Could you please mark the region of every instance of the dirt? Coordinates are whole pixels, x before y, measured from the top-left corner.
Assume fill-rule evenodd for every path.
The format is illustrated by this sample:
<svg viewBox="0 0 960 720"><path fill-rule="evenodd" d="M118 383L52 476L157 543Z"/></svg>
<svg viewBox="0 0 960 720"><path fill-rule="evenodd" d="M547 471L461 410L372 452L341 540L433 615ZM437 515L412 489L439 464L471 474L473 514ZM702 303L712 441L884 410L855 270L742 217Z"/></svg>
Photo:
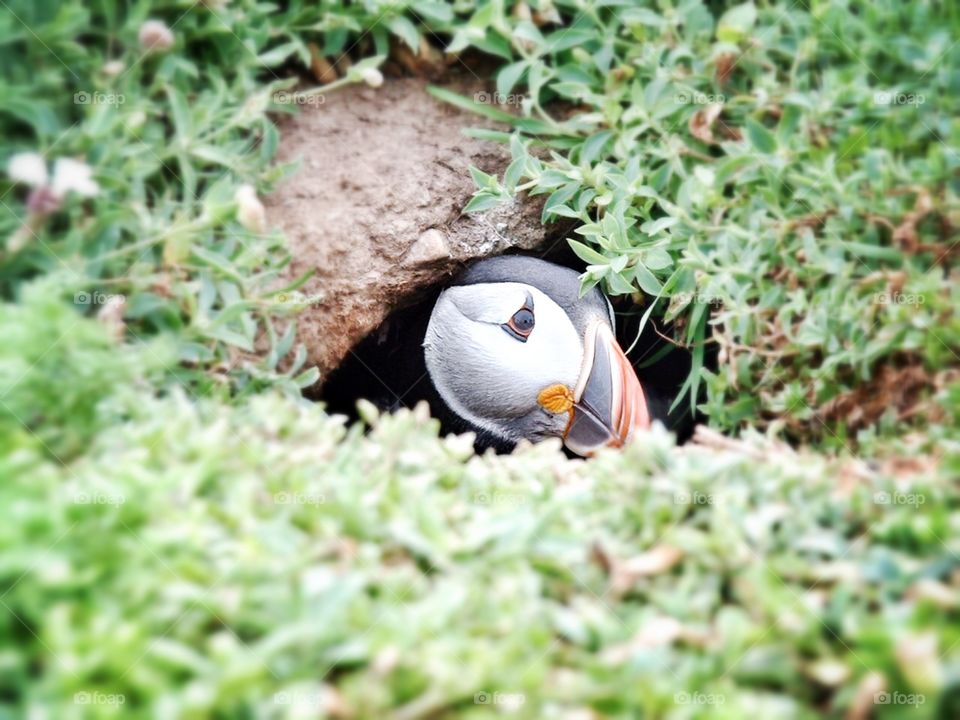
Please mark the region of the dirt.
<svg viewBox="0 0 960 720"><path fill-rule="evenodd" d="M510 159L506 146L464 136L463 129L490 125L481 118L441 103L426 93L427 81L419 78L388 79L382 87L351 86L326 95L323 104L303 106L300 113L282 125L279 162L300 161L299 170L266 199L269 225L280 227L288 237L293 259L287 273L289 280L313 269L316 274L299 291L313 302L298 318L298 338L308 349L308 362L320 368L321 380L394 309L416 298L418 291L456 272L469 260L517 248L528 250L543 247L549 230L540 224L541 202L521 198L483 214L466 216L460 214L475 189L467 168L473 165L490 174L502 174ZM469 96L481 85L458 80L456 90Z"/></svg>
<svg viewBox="0 0 960 720"><path fill-rule="evenodd" d="M870 380L834 398L820 407L818 414L826 423L842 422L852 431L875 425L891 408L896 414L897 421L902 422L912 419L925 418L929 423L940 420L938 406L931 396L956 379L956 371L944 371L931 375L924 367L920 358L905 355L894 359L901 365L886 364L879 367Z"/></svg>

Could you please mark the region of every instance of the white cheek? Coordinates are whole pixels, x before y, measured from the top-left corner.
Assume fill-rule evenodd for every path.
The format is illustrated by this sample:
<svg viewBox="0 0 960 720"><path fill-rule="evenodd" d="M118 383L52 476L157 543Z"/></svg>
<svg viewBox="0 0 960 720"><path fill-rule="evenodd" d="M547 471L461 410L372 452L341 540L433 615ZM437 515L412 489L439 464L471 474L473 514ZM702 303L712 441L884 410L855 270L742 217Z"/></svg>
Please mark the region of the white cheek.
<svg viewBox="0 0 960 720"><path fill-rule="evenodd" d="M498 349L496 363L501 372L509 374L517 393L531 399L533 404L542 389L552 384L562 383L572 387L577 383L583 353L582 340L574 329L567 316L558 307L559 317L547 308L540 308L544 304L541 300L538 305L535 328L525 342L518 341L500 328L496 328L502 336L494 344Z"/></svg>
<svg viewBox="0 0 960 720"><path fill-rule="evenodd" d="M479 411L486 409L499 416L517 416L526 414L535 408L539 393L550 384L562 383L572 387L576 385L581 364L582 352L579 339L574 331L548 333L545 329L536 328L526 342L519 341L498 326L486 325L477 334L482 343L464 350L463 368L477 403L465 401Z"/></svg>
<svg viewBox="0 0 960 720"><path fill-rule="evenodd" d="M582 362L582 340L564 311L547 296L534 291L535 327L525 343L517 340L496 323L472 321L462 315L451 302L438 304L427 333L425 351L428 369L438 391L454 412L477 425L491 430L497 420L523 416L537 409L537 396L546 387L560 382L572 388L576 385Z"/></svg>

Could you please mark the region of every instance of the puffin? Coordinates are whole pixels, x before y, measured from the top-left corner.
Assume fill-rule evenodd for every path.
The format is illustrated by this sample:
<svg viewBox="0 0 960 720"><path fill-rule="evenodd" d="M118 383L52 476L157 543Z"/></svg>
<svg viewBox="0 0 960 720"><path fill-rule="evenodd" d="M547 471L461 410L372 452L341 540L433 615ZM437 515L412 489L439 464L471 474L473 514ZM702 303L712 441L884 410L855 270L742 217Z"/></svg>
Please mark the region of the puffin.
<svg viewBox="0 0 960 720"><path fill-rule="evenodd" d="M615 336L615 319L611 304L596 286L581 297L579 276L575 271L532 257L502 255L475 263L440 293L433 307L422 344L426 369L441 406L473 430L486 446L512 447L522 440L537 442L556 436L575 455L591 456L601 447L620 447L650 428L652 418L643 387Z"/></svg>
<svg viewBox="0 0 960 720"><path fill-rule="evenodd" d="M682 381L685 362L667 356L666 374L646 371L653 382L644 383L617 339L616 318L611 303L597 286L581 294L580 274L576 270L534 257L506 255L477 260L429 296L427 303L395 313L355 349L349 362L328 379L322 400L335 412L347 412L359 394L387 411L426 400L445 433L474 432L477 451L509 452L521 441L537 442L557 437L570 454L588 458L604 447L620 448L644 435L656 420L683 434L684 412L670 413L671 400Z"/></svg>

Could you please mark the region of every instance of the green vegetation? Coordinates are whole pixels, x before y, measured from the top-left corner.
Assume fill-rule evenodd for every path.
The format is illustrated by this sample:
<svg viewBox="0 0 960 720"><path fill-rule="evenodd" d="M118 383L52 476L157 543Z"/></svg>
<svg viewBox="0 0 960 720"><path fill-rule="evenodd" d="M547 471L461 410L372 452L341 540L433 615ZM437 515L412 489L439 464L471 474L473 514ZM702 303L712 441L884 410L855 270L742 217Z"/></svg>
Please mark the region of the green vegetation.
<svg viewBox="0 0 960 720"><path fill-rule="evenodd" d="M960 339L956 286L949 277L957 211L958 76L953 38L960 14L926 5L885 2L857 5L854 16L846 3L773 4L759 10L751 3L731 7L716 22L701 2L684 2L664 13L625 4L616 13L584 12L570 26L545 35L521 22L514 32L519 59L498 71L497 92L506 98L523 79L530 93L512 145L514 162L500 181L482 176L474 207L484 208L522 188L549 194L544 216L574 218L581 223L570 245L588 265L584 285L601 283L611 295L644 292L660 299L650 310L682 321L683 340L700 350L708 337L722 348L722 370L707 377L710 418L720 426L764 425L786 415L787 425L802 424L801 435L847 440L848 418L829 412L830 405L868 379L878 364L917 365L930 375L955 362ZM551 100L574 102L579 111L560 121L544 105ZM897 408L890 408L882 427L896 432ZM830 419L820 426L810 424L826 410ZM546 158L530 152L531 147L554 151Z"/></svg>
<svg viewBox="0 0 960 720"><path fill-rule="evenodd" d="M960 10L949 2L761 2L736 5L698 2L289 2L282 8L252 0L58 3L7 0L0 22L0 281L0 717L569 717L955 717L960 711L960 392L956 270L960 128ZM443 438L421 409L383 417L363 406L364 426L349 426L298 396L315 379L296 344L292 310L269 291L287 260L282 237L263 228L258 199L290 168L275 166L277 93L294 86L315 42L325 56L353 55L345 82L376 81L375 67L400 43L418 49L421 40L498 59L492 83L506 108L436 89L437 96L508 123L511 132L477 131L509 143L515 160L500 179L474 172L479 190L469 209L479 212L520 190L549 195L543 219L574 218L573 248L588 266L584 281L635 299L650 321L670 320L699 359L715 345L720 367L692 374L685 401L699 401L714 431L682 449L661 431L623 453L570 462L550 443L502 457L474 457L468 438Z"/></svg>

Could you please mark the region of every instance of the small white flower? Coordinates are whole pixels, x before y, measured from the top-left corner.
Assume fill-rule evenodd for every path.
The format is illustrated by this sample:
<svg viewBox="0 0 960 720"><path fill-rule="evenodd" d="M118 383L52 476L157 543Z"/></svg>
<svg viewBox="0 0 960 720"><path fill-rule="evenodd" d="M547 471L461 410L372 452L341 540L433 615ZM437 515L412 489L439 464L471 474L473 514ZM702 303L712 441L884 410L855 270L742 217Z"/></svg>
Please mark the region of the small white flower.
<svg viewBox="0 0 960 720"><path fill-rule="evenodd" d="M124 63L119 60L112 60L104 64L102 68L102 72L109 77L116 77L123 73L125 69Z"/></svg>
<svg viewBox="0 0 960 720"><path fill-rule="evenodd" d="M266 216L264 207L257 196L254 186L245 183L236 190L234 198L237 205L237 219L244 228L251 232L262 233L266 232Z"/></svg>
<svg viewBox="0 0 960 720"><path fill-rule="evenodd" d="M45 184L48 178L46 162L39 153L25 152L11 156L8 165L8 175L13 181L26 184L35 187Z"/></svg>
<svg viewBox="0 0 960 720"><path fill-rule="evenodd" d="M365 83L371 87L377 88L383 84L384 79L382 73L376 68L366 68L361 72L360 76Z"/></svg>
<svg viewBox="0 0 960 720"><path fill-rule="evenodd" d="M147 51L165 51L170 49L174 44L174 36L170 28L163 22L159 20L148 20L141 25L139 32L139 41L142 48Z"/></svg>
<svg viewBox="0 0 960 720"><path fill-rule="evenodd" d="M99 193L100 187L92 177L92 169L86 163L68 158L60 158L55 162L53 177L52 188L57 195L63 196L72 191L84 197L93 197Z"/></svg>
<svg viewBox="0 0 960 720"><path fill-rule="evenodd" d="M52 181L48 173L46 161L40 154L28 152L15 155L8 162L8 174L12 180L35 188L34 196L46 198L38 207L48 207L53 200L58 207L60 200L71 191L85 197L93 197L99 193L100 187L92 177L92 169L84 162L68 158L61 158L55 161Z"/></svg>

